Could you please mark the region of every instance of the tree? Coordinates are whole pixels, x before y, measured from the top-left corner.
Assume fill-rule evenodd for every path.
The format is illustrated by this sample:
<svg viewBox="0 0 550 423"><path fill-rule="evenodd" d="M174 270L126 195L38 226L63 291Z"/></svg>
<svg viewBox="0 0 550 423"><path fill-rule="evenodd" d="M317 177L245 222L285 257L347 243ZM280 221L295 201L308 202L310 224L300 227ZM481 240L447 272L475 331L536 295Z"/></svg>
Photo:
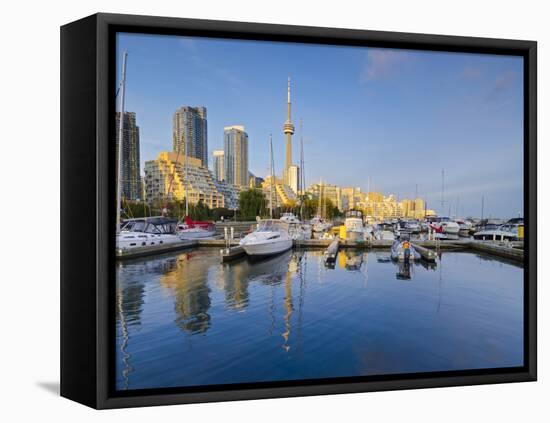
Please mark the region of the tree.
<svg viewBox="0 0 550 423"><path fill-rule="evenodd" d="M262 191L258 189L252 188L247 190L241 191L239 197L239 208L242 219L247 220L253 220L260 215L265 206L266 199Z"/></svg>

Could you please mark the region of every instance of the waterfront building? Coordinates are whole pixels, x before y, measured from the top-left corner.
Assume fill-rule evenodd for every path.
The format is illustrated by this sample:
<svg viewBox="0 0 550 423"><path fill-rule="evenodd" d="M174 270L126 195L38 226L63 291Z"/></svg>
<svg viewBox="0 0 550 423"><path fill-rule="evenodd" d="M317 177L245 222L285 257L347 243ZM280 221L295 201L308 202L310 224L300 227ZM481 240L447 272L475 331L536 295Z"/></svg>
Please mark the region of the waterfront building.
<svg viewBox="0 0 550 423"><path fill-rule="evenodd" d="M224 181L217 180L216 178L213 178L217 191L222 195L224 199L224 203L223 207L229 209L234 210L239 208L239 195L243 188L243 187L235 185L230 184Z"/></svg>
<svg viewBox="0 0 550 423"><path fill-rule="evenodd" d="M366 207L366 193L362 192L360 187L343 187L341 190L343 210L357 209L361 210Z"/></svg>
<svg viewBox="0 0 550 423"><path fill-rule="evenodd" d="M413 218L417 219L424 218L426 213L425 207L424 200L420 198L417 198L413 200L408 199L404 199L400 202L401 214L402 217Z"/></svg>
<svg viewBox="0 0 550 423"><path fill-rule="evenodd" d="M262 183L261 187L265 196L268 201L267 208L271 207L271 201L274 201L273 208L282 207L294 207L297 203L297 198L296 194L288 185L284 184L282 179L275 177L273 179L273 186L272 183L272 177L268 175ZM273 189L273 200L270 199L271 186Z"/></svg>
<svg viewBox="0 0 550 423"><path fill-rule="evenodd" d="M213 150L213 170L214 178L218 181L225 181L225 169L224 150Z"/></svg>
<svg viewBox="0 0 550 423"><path fill-rule="evenodd" d="M249 173L249 188L261 188L262 184L264 181L264 179L256 176L250 172Z"/></svg>
<svg viewBox="0 0 550 423"><path fill-rule="evenodd" d="M322 191L323 199L328 199L335 206L341 211L344 211L343 199L342 194L342 188L332 184L328 184L324 182L311 184L307 191L309 193L315 198L318 199Z"/></svg>
<svg viewBox="0 0 550 423"><path fill-rule="evenodd" d="M238 125L224 127L224 179L227 183L239 186L246 187L249 185L248 170L248 135L245 131L244 126Z"/></svg>
<svg viewBox="0 0 550 423"><path fill-rule="evenodd" d="M196 107L188 106L182 106L173 114L173 151L191 157L201 160L202 166L206 167L208 162L207 124L207 111L205 107L200 106Z"/></svg>
<svg viewBox="0 0 550 423"><path fill-rule="evenodd" d="M288 185L292 190L295 194L298 194L300 189L301 189L300 184L300 170L298 166L296 165L293 165L289 166L287 171L288 181Z"/></svg>
<svg viewBox="0 0 550 423"><path fill-rule="evenodd" d="M187 192L189 204L196 204L201 201L210 208L225 207L225 196L219 191L212 173L203 165L200 159L193 157L188 157L172 152L161 152L155 160L150 160L145 163L146 198L148 202L159 200L184 200Z"/></svg>
<svg viewBox="0 0 550 423"><path fill-rule="evenodd" d="M121 197L130 200L136 200L143 199L142 194L140 167L140 136L139 127L136 122L136 114L133 112L125 112L123 120L122 146L121 163ZM116 127L118 130L120 123L120 112L116 112ZM116 143L118 152L119 138L119 132L117 129L116 134Z"/></svg>
<svg viewBox="0 0 550 423"><path fill-rule="evenodd" d="M290 78L289 76L287 87L287 118L284 124L283 128L283 132L285 136L285 160L283 172L283 184L290 186L289 172L292 165L292 136L294 133L294 126L291 119L291 87Z"/></svg>

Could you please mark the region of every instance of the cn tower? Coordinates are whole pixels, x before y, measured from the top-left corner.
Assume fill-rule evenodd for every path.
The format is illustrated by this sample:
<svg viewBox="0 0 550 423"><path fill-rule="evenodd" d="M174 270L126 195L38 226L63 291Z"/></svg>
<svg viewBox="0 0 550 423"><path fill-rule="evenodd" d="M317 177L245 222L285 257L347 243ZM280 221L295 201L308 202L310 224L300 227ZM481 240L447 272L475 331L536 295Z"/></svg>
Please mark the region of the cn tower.
<svg viewBox="0 0 550 423"><path fill-rule="evenodd" d="M286 145L285 164L283 172L283 182L286 186L290 184L288 172L291 165L292 167L292 136L294 133L294 126L291 119L291 88L290 77L288 78L287 95L287 119L283 127L283 131L285 135L286 141Z"/></svg>

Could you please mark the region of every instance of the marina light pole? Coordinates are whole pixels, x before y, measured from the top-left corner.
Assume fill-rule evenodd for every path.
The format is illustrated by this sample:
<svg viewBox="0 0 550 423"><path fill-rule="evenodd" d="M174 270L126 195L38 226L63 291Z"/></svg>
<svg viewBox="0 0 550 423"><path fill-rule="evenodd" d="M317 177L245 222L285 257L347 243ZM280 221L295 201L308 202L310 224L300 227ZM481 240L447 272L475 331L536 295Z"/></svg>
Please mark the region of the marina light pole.
<svg viewBox="0 0 550 423"><path fill-rule="evenodd" d="M125 86L126 70L127 54L126 50L123 54L122 69L120 88L120 110L118 134L117 171L117 199L116 208L117 206L116 215L116 234L120 233L120 229L121 225L120 221L121 215L121 201L122 167L123 135L125 100Z"/></svg>

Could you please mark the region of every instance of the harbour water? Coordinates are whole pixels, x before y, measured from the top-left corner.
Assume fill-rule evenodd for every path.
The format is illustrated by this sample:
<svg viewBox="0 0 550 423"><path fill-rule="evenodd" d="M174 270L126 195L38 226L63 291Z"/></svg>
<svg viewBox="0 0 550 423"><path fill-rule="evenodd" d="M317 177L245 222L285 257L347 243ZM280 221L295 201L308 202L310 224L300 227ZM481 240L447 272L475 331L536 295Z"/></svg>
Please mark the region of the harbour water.
<svg viewBox="0 0 550 423"><path fill-rule="evenodd" d="M253 262L246 258L229 264L221 264L217 248L198 249L117 263L116 334L116 386L118 390L258 382L520 366L523 362L523 267L519 264L469 252L444 252L436 265L414 264L408 266L391 262L387 251L341 250L332 269L325 267L322 250L291 251L267 260Z"/></svg>

